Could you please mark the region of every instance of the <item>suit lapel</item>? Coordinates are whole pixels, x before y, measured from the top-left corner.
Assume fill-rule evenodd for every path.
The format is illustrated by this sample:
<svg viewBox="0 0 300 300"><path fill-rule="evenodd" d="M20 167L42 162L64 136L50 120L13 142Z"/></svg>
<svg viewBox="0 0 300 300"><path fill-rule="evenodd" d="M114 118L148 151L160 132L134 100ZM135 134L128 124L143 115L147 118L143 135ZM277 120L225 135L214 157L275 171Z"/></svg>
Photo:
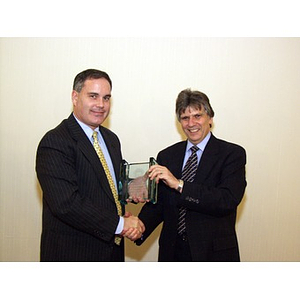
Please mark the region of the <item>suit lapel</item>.
<svg viewBox="0 0 300 300"><path fill-rule="evenodd" d="M204 181L210 173L218 159L218 154L219 150L218 143L217 139L212 135L208 142L202 155L197 171L195 178L195 182L204 182Z"/></svg>
<svg viewBox="0 0 300 300"><path fill-rule="evenodd" d="M111 200L114 201L114 199L107 179L106 175L99 158L93 147L91 143L82 129L75 119L72 113L68 119L68 124L72 138L77 141L77 145L79 150L80 150L90 163L95 172L96 175L100 182L103 189Z"/></svg>
<svg viewBox="0 0 300 300"><path fill-rule="evenodd" d="M182 174L182 168L185 155L186 148L187 144L187 141L183 141L185 142L181 142L178 144L178 148L175 151L176 155L174 155L174 165L173 163L174 169L172 173L173 173L175 177L180 178L181 178Z"/></svg>

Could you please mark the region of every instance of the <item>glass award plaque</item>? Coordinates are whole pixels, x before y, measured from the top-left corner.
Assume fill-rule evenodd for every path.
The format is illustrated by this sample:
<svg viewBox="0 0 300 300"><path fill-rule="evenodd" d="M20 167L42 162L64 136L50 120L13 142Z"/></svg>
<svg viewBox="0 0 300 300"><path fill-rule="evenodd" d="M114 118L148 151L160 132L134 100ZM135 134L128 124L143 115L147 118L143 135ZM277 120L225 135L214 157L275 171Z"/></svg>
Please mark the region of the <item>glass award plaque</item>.
<svg viewBox="0 0 300 300"><path fill-rule="evenodd" d="M149 162L133 163L129 163L125 160L122 161L120 171L120 179L118 189L119 199L122 204L127 204L127 198L130 202L133 196L136 196L153 203L154 205L157 201L157 183L153 180L148 179L148 171L149 167L156 164L156 160L152 157L150 157Z"/></svg>

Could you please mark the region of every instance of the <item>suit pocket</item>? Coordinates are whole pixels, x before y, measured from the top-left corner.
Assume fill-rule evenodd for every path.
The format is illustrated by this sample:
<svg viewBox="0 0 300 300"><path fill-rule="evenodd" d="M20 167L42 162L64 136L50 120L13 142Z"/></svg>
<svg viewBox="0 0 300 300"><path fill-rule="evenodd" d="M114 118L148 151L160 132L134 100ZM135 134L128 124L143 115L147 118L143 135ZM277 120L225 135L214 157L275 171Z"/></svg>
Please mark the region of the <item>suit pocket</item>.
<svg viewBox="0 0 300 300"><path fill-rule="evenodd" d="M237 241L235 236L227 236L227 237L216 239L213 242L213 247L214 251L221 251L223 250L237 247Z"/></svg>

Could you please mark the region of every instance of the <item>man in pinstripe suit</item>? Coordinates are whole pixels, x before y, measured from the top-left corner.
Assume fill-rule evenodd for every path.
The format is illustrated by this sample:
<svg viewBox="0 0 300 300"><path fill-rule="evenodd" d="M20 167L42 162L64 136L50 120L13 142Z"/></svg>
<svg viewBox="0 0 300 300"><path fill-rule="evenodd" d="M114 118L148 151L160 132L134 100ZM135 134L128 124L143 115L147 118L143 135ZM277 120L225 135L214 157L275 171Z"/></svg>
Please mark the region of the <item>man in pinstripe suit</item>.
<svg viewBox="0 0 300 300"><path fill-rule="evenodd" d="M57 127L49 131L42 139L38 147L36 159L36 169L39 182L43 191L43 215L41 245L41 261L124 261L124 240L119 246L115 242L116 235L134 240L141 236L145 228L142 222L136 217L124 212L124 205L122 209L123 216L118 215L115 201L104 170L93 146L92 134L96 130L98 139L116 186L117 185L120 165L122 158L120 142L117 136L111 131L101 125L109 115L112 83L107 73L98 70L88 69L78 74L74 80L72 96L73 112L68 119L63 120Z"/></svg>

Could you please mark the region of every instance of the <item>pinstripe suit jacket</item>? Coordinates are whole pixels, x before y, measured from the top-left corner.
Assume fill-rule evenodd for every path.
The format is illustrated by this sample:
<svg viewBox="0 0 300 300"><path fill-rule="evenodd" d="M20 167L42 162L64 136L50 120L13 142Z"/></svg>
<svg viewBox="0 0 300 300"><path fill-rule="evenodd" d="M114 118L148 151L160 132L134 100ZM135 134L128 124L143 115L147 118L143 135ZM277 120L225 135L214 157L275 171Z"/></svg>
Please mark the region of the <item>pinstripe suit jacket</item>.
<svg viewBox="0 0 300 300"><path fill-rule="evenodd" d="M41 244L41 261L111 261L114 244L114 233L119 220L113 196L100 161L92 145L72 114L54 129L45 134L38 146L36 160L36 171L43 193L43 214ZM100 126L100 130L107 145L115 170L118 177L120 165L122 159L120 143L118 138L112 131ZM121 256L121 260L124 260L124 246L123 241L118 250Z"/></svg>
<svg viewBox="0 0 300 300"><path fill-rule="evenodd" d="M144 222L146 229L143 235L144 239L136 242L139 246L162 221L163 223L162 230L159 241L159 261L174 261L174 255L176 244L178 216L180 205L187 208L186 221L186 228L193 261L239 261L239 251L235 227L237 207L242 199L246 185L245 173L246 155L245 150L240 146L218 139L212 135L203 153L193 183L185 182L183 190L181 194L160 182L159 186L158 203L154 205L149 203L143 206L139 218ZM181 178L182 168L186 146L186 142L179 142L165 149L158 154L157 160L159 164L165 166L173 173L176 178Z"/></svg>

